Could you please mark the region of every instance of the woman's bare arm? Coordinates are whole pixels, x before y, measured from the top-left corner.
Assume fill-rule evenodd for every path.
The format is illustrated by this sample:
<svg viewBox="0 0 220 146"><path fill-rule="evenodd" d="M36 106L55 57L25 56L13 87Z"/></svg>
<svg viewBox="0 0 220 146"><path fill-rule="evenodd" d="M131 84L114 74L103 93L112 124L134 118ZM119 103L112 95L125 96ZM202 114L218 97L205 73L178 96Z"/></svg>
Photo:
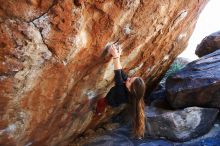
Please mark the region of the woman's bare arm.
<svg viewBox="0 0 220 146"><path fill-rule="evenodd" d="M122 69L121 62L120 64L120 59L121 51L122 51L120 47L119 46L117 50L117 46L113 45L112 45L109 51L110 51L111 54L113 58L114 68L115 69L113 70Z"/></svg>
<svg viewBox="0 0 220 146"><path fill-rule="evenodd" d="M114 68L114 70L121 69L122 69L122 67L120 61L120 57L116 58L113 58Z"/></svg>

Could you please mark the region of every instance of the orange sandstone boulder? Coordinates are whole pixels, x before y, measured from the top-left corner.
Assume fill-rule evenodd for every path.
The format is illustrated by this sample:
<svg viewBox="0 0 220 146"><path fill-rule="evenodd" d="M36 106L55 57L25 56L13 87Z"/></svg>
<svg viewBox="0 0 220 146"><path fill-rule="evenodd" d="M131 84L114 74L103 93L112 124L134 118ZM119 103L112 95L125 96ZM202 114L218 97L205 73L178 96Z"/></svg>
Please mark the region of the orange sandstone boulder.
<svg viewBox="0 0 220 146"><path fill-rule="evenodd" d="M26 145L31 146L65 145L87 129L94 127L108 118L115 113L115 109L111 109L107 114L99 118L93 117L91 101L96 96L107 92L113 84L113 69L112 60L103 61L99 59L103 48L107 43L118 39L123 48L123 54L121 60L124 70L130 75L141 76L146 81L148 94L152 88L157 83L161 76L167 69L176 56L184 50L195 26L198 17L208 0L199 1L185 0L181 0L173 2L166 0L162 1L158 0L145 1L135 0L126 0L120 1L108 0L104 1L100 0L93 1L89 0L21 0L17 1L7 0L0 0L0 103L0 145L16 145L21 146Z"/></svg>

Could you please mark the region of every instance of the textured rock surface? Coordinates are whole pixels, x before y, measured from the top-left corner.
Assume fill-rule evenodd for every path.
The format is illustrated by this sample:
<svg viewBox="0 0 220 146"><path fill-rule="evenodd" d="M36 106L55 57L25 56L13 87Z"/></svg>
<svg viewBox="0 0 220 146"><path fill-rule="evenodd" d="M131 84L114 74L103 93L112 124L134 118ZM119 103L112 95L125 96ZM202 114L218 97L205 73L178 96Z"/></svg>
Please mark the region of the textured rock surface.
<svg viewBox="0 0 220 146"><path fill-rule="evenodd" d="M192 106L215 107L220 108L220 73L219 75L220 69L220 50L218 50L214 52L190 63L188 65L178 72L169 77L168 78L166 82L166 87L167 97L170 104L175 108L188 107Z"/></svg>
<svg viewBox="0 0 220 146"><path fill-rule="evenodd" d="M85 146L110 145L110 146L114 145L125 146L122 144L126 144L130 146L218 146L220 142L220 128L219 124L220 124L219 118L215 123L212 129L206 134L205 135L195 139L185 142L175 142L162 138L158 139L154 139L146 137L143 139L132 139L130 136L130 130L128 126L123 126L119 128L112 131L103 133L90 139L88 138L83 137L80 144L84 145ZM78 146L76 143L71 145L69 146Z"/></svg>
<svg viewBox="0 0 220 146"><path fill-rule="evenodd" d="M190 61L188 59L180 57L176 58L170 66L170 67L165 74L163 78L157 86L151 93L147 98L148 102L149 103L150 103L156 99L164 99L166 95L165 85L167 77L168 77L173 74L175 73L187 65Z"/></svg>
<svg viewBox="0 0 220 146"><path fill-rule="evenodd" d="M170 140L175 141L181 142L182 141L187 141L192 139L203 135L209 131L212 127L218 113L218 109L211 108L207 108L191 107L180 110L174 111L157 108L152 106L146 109L147 114L146 133L148 135L151 137L156 138L164 137Z"/></svg>
<svg viewBox="0 0 220 146"><path fill-rule="evenodd" d="M157 82L159 76L163 73L178 54L183 51L192 32L199 14L208 0L199 1L181 0L174 2L167 0L162 1L158 0L147 1L133 0L114 1L112 0L105 1L59 0L31 0L9 1L0 0L0 96L0 145L42 145L64 145L88 128L96 125L106 118L95 119L91 118L93 114L89 107L90 103L90 99L100 93L107 92L112 85L113 73L112 59L102 63L99 57L103 48L107 42L115 40L119 38L123 46L123 55L121 59L125 71L132 75L142 76L147 82L149 92L153 84Z"/></svg>
<svg viewBox="0 0 220 146"><path fill-rule="evenodd" d="M220 31L213 33L203 39L201 43L197 46L195 53L197 56L201 57L208 54L213 52L219 49L220 49Z"/></svg>

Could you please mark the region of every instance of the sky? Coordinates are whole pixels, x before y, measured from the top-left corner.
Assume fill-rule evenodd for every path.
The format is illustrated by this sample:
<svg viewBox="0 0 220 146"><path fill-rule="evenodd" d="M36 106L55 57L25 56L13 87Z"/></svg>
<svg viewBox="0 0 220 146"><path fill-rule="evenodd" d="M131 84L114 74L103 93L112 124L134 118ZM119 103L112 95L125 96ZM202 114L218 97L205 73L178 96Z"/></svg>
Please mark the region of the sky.
<svg viewBox="0 0 220 146"><path fill-rule="evenodd" d="M220 8L219 10L220 4L220 0L210 0L200 15L196 25L196 27L189 41L188 46L179 56L179 57L183 57L187 58L191 60L194 60L198 58L195 54L195 50L198 43L199 44L201 42L204 37L212 33L220 30Z"/></svg>

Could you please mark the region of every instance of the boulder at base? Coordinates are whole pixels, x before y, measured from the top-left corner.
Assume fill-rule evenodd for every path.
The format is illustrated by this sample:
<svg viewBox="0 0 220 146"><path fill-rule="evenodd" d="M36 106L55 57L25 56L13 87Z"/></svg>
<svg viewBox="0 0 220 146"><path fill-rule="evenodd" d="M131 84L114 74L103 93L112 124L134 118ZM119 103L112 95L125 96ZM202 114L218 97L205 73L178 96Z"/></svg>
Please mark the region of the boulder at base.
<svg viewBox="0 0 220 146"><path fill-rule="evenodd" d="M173 141L187 141L194 138L201 136L208 132L211 128L215 120L218 113L218 109L210 108L190 107L180 110L175 111L167 110L151 106L150 106L146 108L147 121L146 122L146 135L147 135L154 138L159 138L163 137Z"/></svg>
<svg viewBox="0 0 220 146"><path fill-rule="evenodd" d="M179 71L169 77L168 78L166 82L166 88L167 98L171 106L175 108L180 108L193 106L212 107L220 108L220 54L220 50L216 51L203 57L188 64L186 67Z"/></svg>
<svg viewBox="0 0 220 146"><path fill-rule="evenodd" d="M202 57L203 56L211 53L219 49L220 49L220 31L213 33L203 39L201 43L197 46L195 53L198 57Z"/></svg>

